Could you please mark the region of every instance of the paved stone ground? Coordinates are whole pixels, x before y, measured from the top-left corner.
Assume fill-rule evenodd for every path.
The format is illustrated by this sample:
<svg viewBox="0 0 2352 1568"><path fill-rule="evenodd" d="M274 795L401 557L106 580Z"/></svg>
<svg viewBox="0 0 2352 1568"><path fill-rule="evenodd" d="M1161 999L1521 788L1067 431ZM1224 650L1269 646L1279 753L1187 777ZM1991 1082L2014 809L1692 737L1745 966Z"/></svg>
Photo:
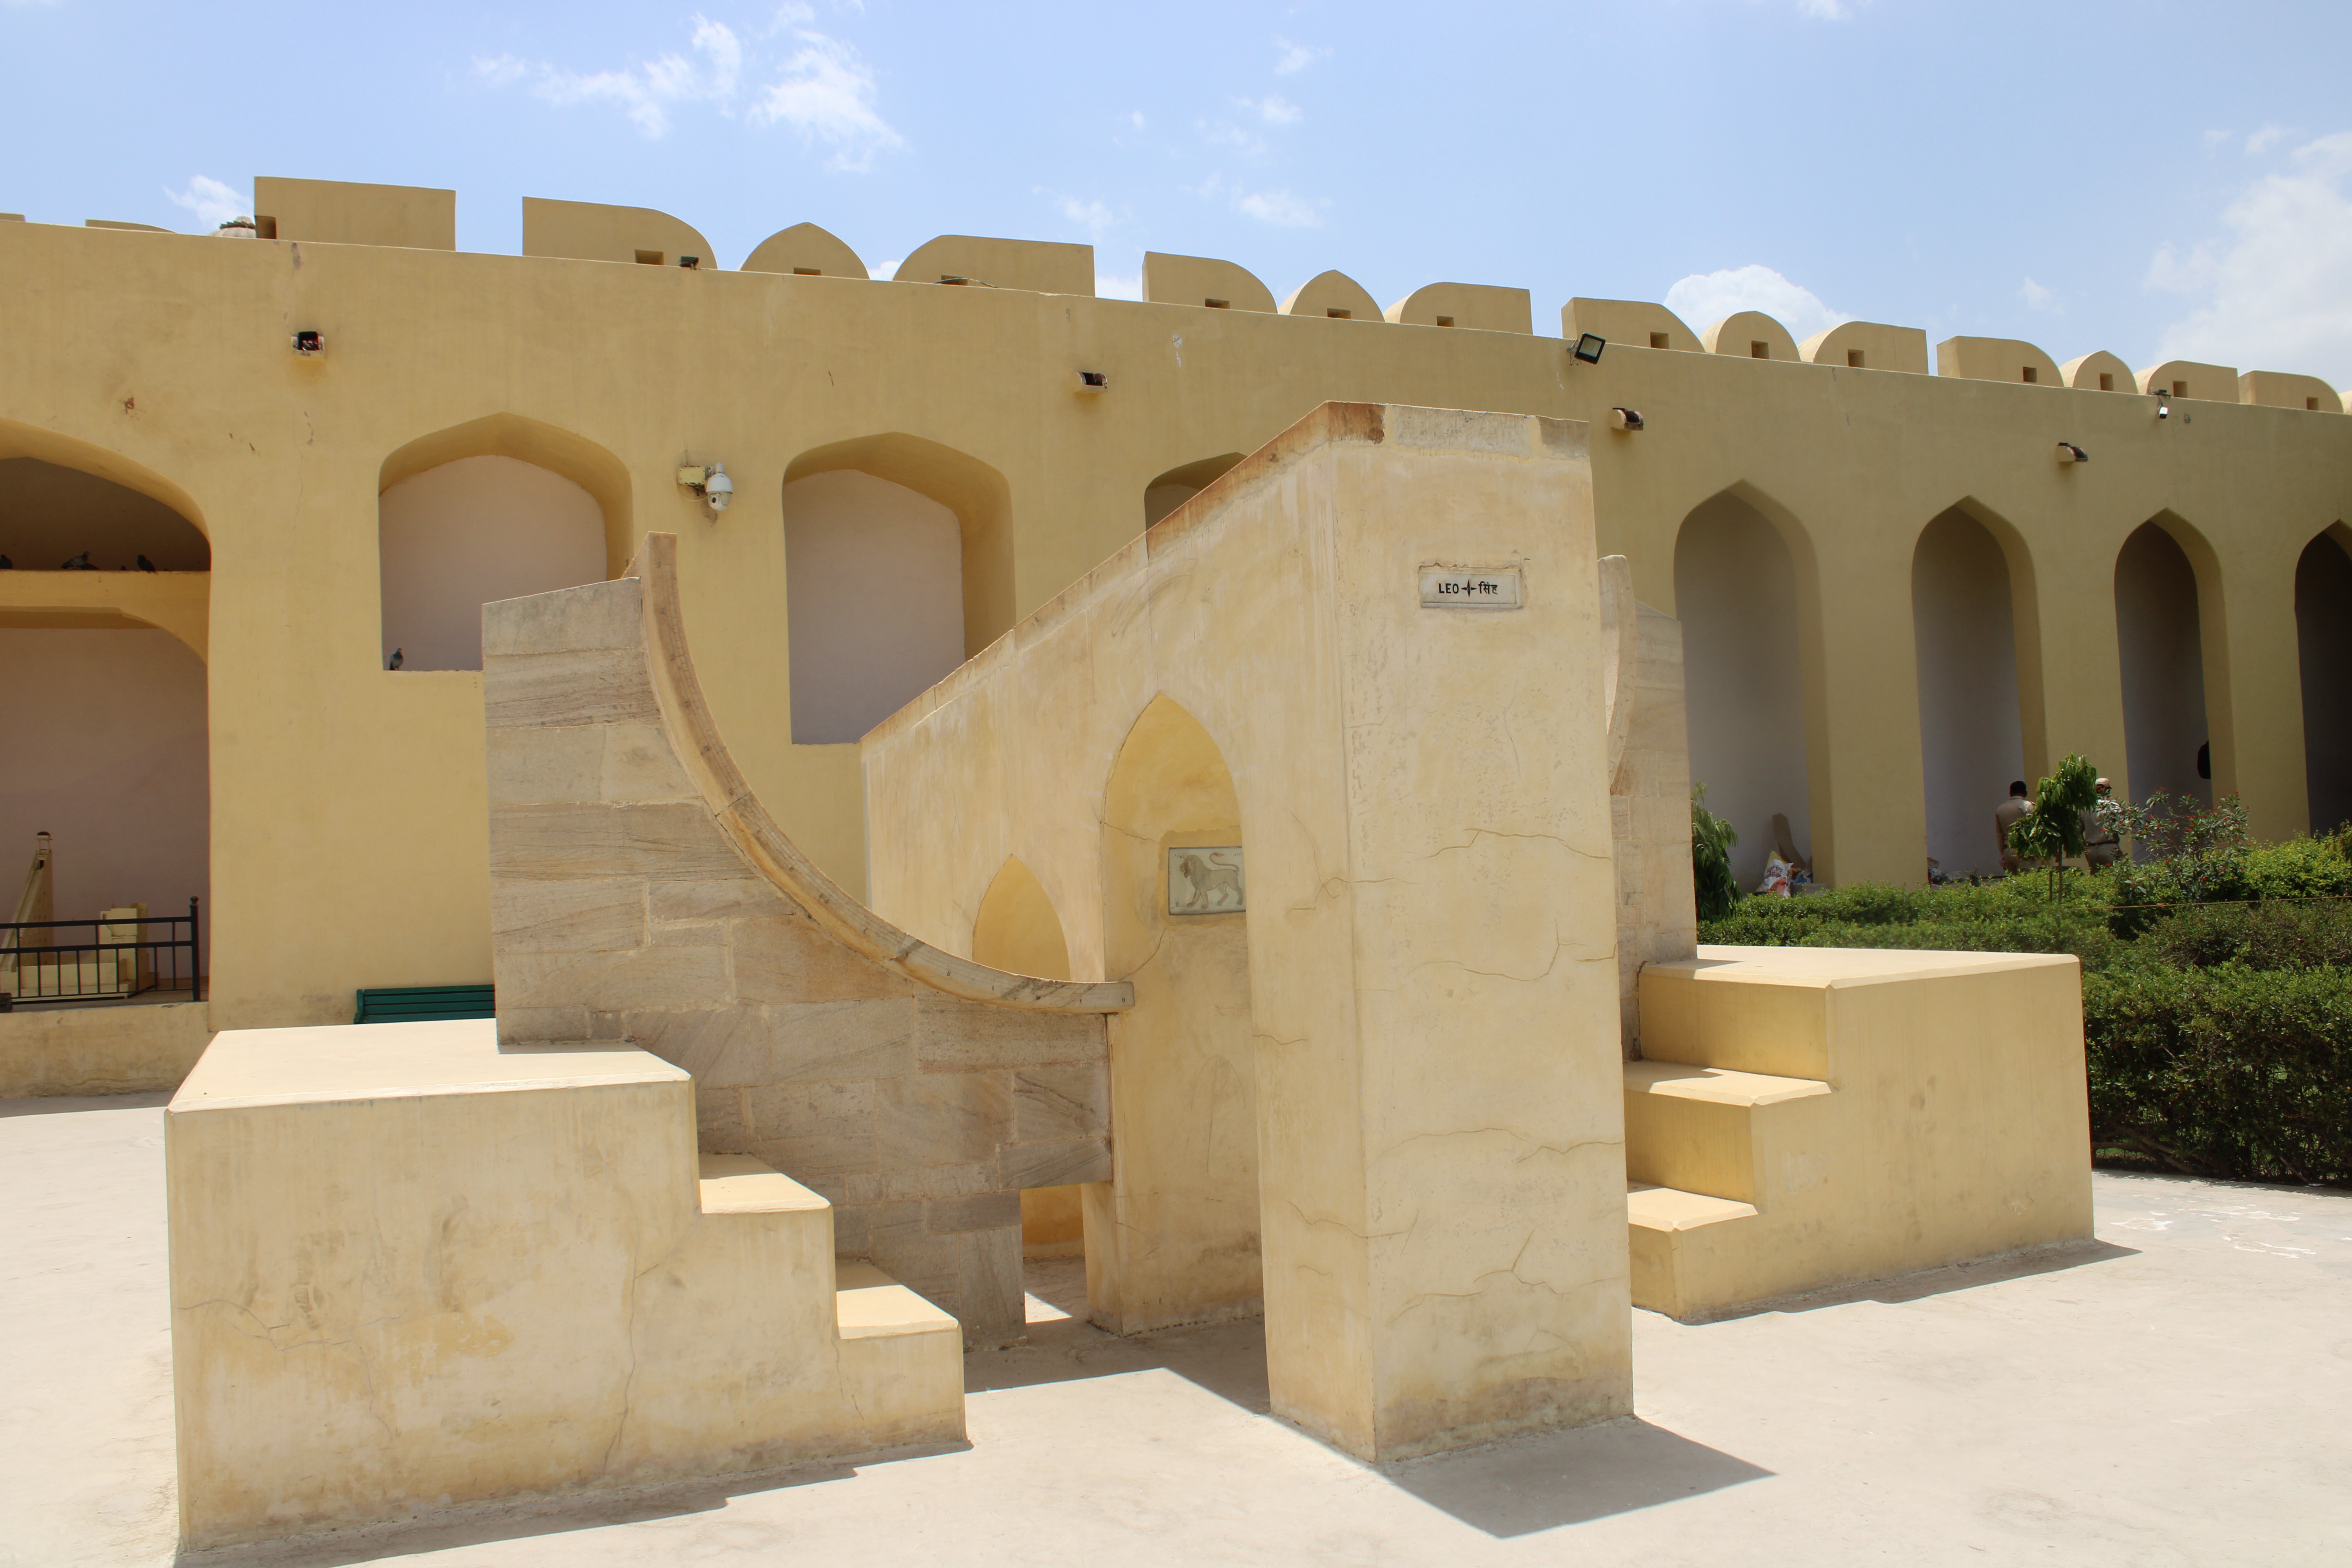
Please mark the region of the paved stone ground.
<svg viewBox="0 0 2352 1568"><path fill-rule="evenodd" d="M1083 1279L1069 1264L1036 1267L1029 1347L969 1360L971 1448L932 1457L429 1522L262 1560L314 1565L398 1560L453 1565L1011 1563L1678 1564L2346 1564L2352 1550L2352 1194L2098 1174L2098 1247L2033 1268L1962 1268L1698 1329L1636 1313L1639 1419L1377 1471L1354 1463L1266 1415L1261 1339L1248 1323L1118 1342L1068 1316ZM159 1098L0 1102L0 1566L171 1563L173 1477Z"/></svg>

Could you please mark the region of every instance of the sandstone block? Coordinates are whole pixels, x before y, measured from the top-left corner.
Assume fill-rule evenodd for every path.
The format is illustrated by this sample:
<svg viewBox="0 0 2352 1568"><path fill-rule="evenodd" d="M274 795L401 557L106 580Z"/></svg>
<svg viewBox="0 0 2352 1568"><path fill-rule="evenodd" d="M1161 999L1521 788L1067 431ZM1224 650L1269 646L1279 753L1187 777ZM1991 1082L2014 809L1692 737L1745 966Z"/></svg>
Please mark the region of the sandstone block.
<svg viewBox="0 0 2352 1568"><path fill-rule="evenodd" d="M1108 1062L1030 1067L1014 1073L1015 1137L1023 1142L1042 1142L1105 1133L1109 1130L1109 1089Z"/></svg>
<svg viewBox="0 0 2352 1568"><path fill-rule="evenodd" d="M630 1011L681 1006L724 993L724 950L714 948L669 948L547 953L499 952L494 961L499 1007L583 1005L587 1008Z"/></svg>
<svg viewBox="0 0 2352 1568"><path fill-rule="evenodd" d="M493 880L593 879L638 875L656 881L712 879L741 875L743 862L698 805L677 803L633 805L595 805L510 806L491 811L490 854Z"/></svg>
<svg viewBox="0 0 2352 1568"><path fill-rule="evenodd" d="M1112 1173L1108 1138L1099 1136L1040 1142L1010 1143L1000 1151L1000 1171L1008 1188L1037 1188L1109 1180Z"/></svg>
<svg viewBox="0 0 2352 1568"><path fill-rule="evenodd" d="M928 992L918 999L915 1040L917 1061L923 1070L954 1072L997 1068L1025 1068L1042 1064L1103 1059L1107 1053L1107 1033L1099 1015L1055 1015L988 1006Z"/></svg>
<svg viewBox="0 0 2352 1568"><path fill-rule="evenodd" d="M486 736L488 798L490 806L583 802L597 798L604 748L602 726L577 726L488 730Z"/></svg>
<svg viewBox="0 0 2352 1568"><path fill-rule="evenodd" d="M734 994L739 1000L793 1003L849 1001L912 995L920 988L842 946L808 919L746 919L734 922L732 936Z"/></svg>
<svg viewBox="0 0 2352 1568"><path fill-rule="evenodd" d="M876 1086L875 1148L881 1168L987 1162L1012 1135L1011 1088L1005 1075L991 1073L968 1074L922 1074L879 1081Z"/></svg>
<svg viewBox="0 0 2352 1568"><path fill-rule="evenodd" d="M499 952L518 953L625 949L645 945L646 933L645 882L639 879L601 879L590 880L558 882L507 882L494 886L492 895L493 938Z"/></svg>
<svg viewBox="0 0 2352 1568"><path fill-rule="evenodd" d="M868 1083L762 1085L742 1091L757 1152L788 1174L822 1178L874 1169L877 1145L877 1086Z"/></svg>
<svg viewBox="0 0 2352 1568"><path fill-rule="evenodd" d="M616 802L698 800L698 795L657 724L647 722L617 722L604 727L599 794L603 800Z"/></svg>
<svg viewBox="0 0 2352 1568"><path fill-rule="evenodd" d="M532 726L603 724L626 721L656 721L660 713L647 677L643 649L624 647L485 658L485 721L493 729Z"/></svg>
<svg viewBox="0 0 2352 1568"><path fill-rule="evenodd" d="M763 879L741 876L739 860L737 876L718 879L666 880L649 885L649 914L656 921L716 920L747 916L775 917L800 915L798 909Z"/></svg>
<svg viewBox="0 0 2352 1568"><path fill-rule="evenodd" d="M483 619L483 650L486 658L516 654L642 647L644 637L642 589L639 579L626 578L485 605Z"/></svg>

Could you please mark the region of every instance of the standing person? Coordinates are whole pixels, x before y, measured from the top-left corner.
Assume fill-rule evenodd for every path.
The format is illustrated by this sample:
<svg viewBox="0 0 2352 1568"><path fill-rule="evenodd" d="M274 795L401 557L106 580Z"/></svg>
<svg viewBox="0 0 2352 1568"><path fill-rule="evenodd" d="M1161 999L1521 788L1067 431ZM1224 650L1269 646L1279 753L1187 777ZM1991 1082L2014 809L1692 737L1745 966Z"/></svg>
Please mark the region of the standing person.
<svg viewBox="0 0 2352 1568"><path fill-rule="evenodd" d="M2096 779L2095 789L2098 798L2094 809L2084 816L2084 860L2086 869L2095 872L2115 864L2120 857L2121 805L2112 798L2110 781L2105 776Z"/></svg>
<svg viewBox="0 0 2352 1568"><path fill-rule="evenodd" d="M2032 808L2028 795L2028 787L2023 781L2013 781L2009 787L2009 796L1995 808L1994 816L2000 864L2004 874L2018 871L2022 867L2020 858L2010 847L2009 835L2014 824L2029 814Z"/></svg>

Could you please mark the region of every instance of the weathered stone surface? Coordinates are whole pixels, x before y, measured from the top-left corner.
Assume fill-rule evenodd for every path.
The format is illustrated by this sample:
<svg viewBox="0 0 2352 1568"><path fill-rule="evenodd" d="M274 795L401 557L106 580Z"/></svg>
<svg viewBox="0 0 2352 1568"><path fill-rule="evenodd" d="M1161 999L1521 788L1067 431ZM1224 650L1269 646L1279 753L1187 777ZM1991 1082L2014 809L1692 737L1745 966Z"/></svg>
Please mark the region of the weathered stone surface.
<svg viewBox="0 0 2352 1568"><path fill-rule="evenodd" d="M806 918L743 920L734 922L732 935L734 994L738 1000L751 1002L835 1002L914 995L922 988L852 952Z"/></svg>
<svg viewBox="0 0 2352 1568"><path fill-rule="evenodd" d="M617 722L604 726L599 793L604 800L616 802L699 800L695 788L655 722Z"/></svg>
<svg viewBox="0 0 2352 1568"><path fill-rule="evenodd" d="M666 880L649 885L649 914L656 921L711 920L747 916L782 917L800 915L798 908L764 880L740 875L727 879ZM735 864L739 873L741 868L739 857Z"/></svg>
<svg viewBox="0 0 2352 1568"><path fill-rule="evenodd" d="M762 1071L774 1081L837 1080L893 1078L916 1071L912 1042L914 1005L911 998L894 997L877 1000L772 1005L758 1010L767 1026L767 1054Z"/></svg>
<svg viewBox="0 0 2352 1568"><path fill-rule="evenodd" d="M593 1009L635 1010L682 1005L721 992L725 984L725 952L717 948L647 948L605 952L499 952L494 961L499 1005L524 1007L581 1005Z"/></svg>
<svg viewBox="0 0 2352 1568"><path fill-rule="evenodd" d="M692 1073L699 1089L732 1089L770 1080L766 1071L768 1027L758 1011L721 1005L667 1011L635 1011L622 1015L621 1032L640 1047Z"/></svg>
<svg viewBox="0 0 2352 1568"><path fill-rule="evenodd" d="M1112 1176L1108 1140L1099 1137L1008 1144L1000 1152L1000 1167L1006 1185L1017 1188L1046 1187L1108 1180Z"/></svg>
<svg viewBox="0 0 2352 1568"><path fill-rule="evenodd" d="M882 1169L845 1178L845 1202L874 1203L919 1198L970 1196L1003 1188L996 1164L992 1161L985 1163L934 1165L909 1169Z"/></svg>
<svg viewBox="0 0 2352 1568"><path fill-rule="evenodd" d="M932 1234L947 1234L1019 1226L1020 1205L1018 1192L1003 1191L925 1200L924 1227Z"/></svg>
<svg viewBox="0 0 2352 1568"><path fill-rule="evenodd" d="M1108 1132L1109 1086L1108 1063L1098 1061L1026 1068L1014 1073L1015 1137L1025 1143Z"/></svg>
<svg viewBox="0 0 2352 1568"><path fill-rule="evenodd" d="M643 649L622 647L485 658L486 721L491 729L533 726L601 724L629 721L657 721L658 709L646 674Z"/></svg>
<svg viewBox="0 0 2352 1568"><path fill-rule="evenodd" d="M626 579L484 605L483 645L484 658L581 650L643 647L643 589L637 578Z"/></svg>
<svg viewBox="0 0 2352 1568"><path fill-rule="evenodd" d="M504 882L494 886L492 893L493 939L499 951L517 953L630 948L645 945L646 933L645 882L640 879L603 879L563 882Z"/></svg>
<svg viewBox="0 0 2352 1568"><path fill-rule="evenodd" d="M1099 1015L1055 1015L986 1006L929 993L918 998L915 1040L917 1061L924 1070L953 1072L1103 1058L1106 1032Z"/></svg>
<svg viewBox="0 0 2352 1568"><path fill-rule="evenodd" d="M741 872L743 863L698 804L611 805L592 803L508 807L492 811L491 870L494 880L562 880L640 876L657 880L703 880Z"/></svg>
<svg viewBox="0 0 2352 1568"><path fill-rule="evenodd" d="M878 1081L876 1103L876 1151L882 1166L914 1167L930 1163L959 1163L990 1160L1012 1134L1011 1089L1004 1074L921 1074Z"/></svg>
<svg viewBox="0 0 2352 1568"><path fill-rule="evenodd" d="M488 800L491 807L590 800L596 797L604 742L603 726L582 726L490 730L486 736Z"/></svg>
<svg viewBox="0 0 2352 1568"><path fill-rule="evenodd" d="M735 1089L715 1089L698 1086L695 1095L698 1146L707 1152L749 1152L752 1141L742 1110L742 1090Z"/></svg>
<svg viewBox="0 0 2352 1568"><path fill-rule="evenodd" d="M579 1005L534 1007L507 1005L501 998L497 1009L498 1037L501 1044L519 1044L621 1037L615 1034L599 1029L590 1010Z"/></svg>
<svg viewBox="0 0 2352 1568"><path fill-rule="evenodd" d="M757 1152L787 1174L824 1177L873 1169L877 1145L877 1086L870 1083L762 1085L741 1091Z"/></svg>

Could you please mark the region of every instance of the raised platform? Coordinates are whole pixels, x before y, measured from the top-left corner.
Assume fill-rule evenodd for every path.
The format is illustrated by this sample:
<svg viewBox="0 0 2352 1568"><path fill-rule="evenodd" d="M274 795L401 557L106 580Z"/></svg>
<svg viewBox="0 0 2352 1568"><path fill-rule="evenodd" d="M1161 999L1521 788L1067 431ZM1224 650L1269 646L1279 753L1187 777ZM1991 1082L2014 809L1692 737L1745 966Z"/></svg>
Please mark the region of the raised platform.
<svg viewBox="0 0 2352 1568"><path fill-rule="evenodd" d="M1690 1322L1796 1294L2089 1237L2090 1173L2078 966L2072 957L1962 952L1701 946L1695 959L1649 965L1641 975L1644 1058L1624 1067L1629 1234L1634 1302Z"/></svg>
<svg viewBox="0 0 2352 1568"><path fill-rule="evenodd" d="M697 1154L690 1076L628 1045L500 1048L488 1020L224 1032L169 1105L165 1126L182 1539L196 1547L400 1516L420 1507L562 1493L952 1442L962 1436L961 1333L956 1321L869 1267L835 1279L830 1205L757 1159Z"/></svg>

